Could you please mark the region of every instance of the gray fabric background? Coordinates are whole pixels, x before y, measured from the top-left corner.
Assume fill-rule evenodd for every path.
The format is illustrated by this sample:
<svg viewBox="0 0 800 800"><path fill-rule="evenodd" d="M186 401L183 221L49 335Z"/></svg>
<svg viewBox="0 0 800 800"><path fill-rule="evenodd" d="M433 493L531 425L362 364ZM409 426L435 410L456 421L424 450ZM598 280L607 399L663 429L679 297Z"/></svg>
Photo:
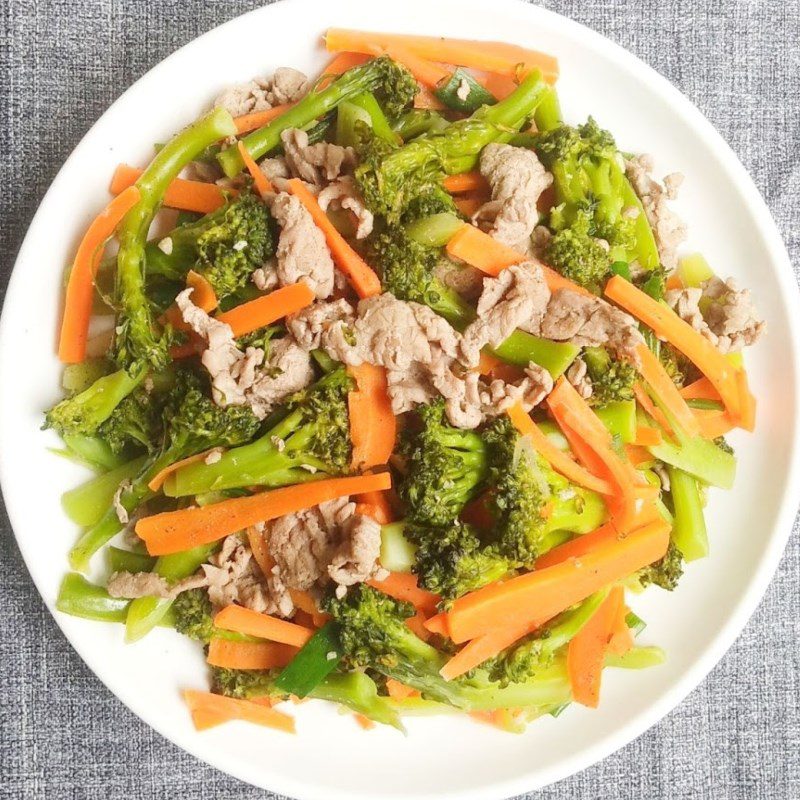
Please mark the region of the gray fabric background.
<svg viewBox="0 0 800 800"><path fill-rule="evenodd" d="M0 550L4 558L0 597L0 797L57 800L69 798L253 798L266 796L196 761L148 729L101 685L68 646L41 602L20 559L4 511L0 515ZM0 289L2 293L26 227L50 180L84 132L123 90L169 53L212 27L262 3L249 0L0 0ZM734 647L701 686L660 724L603 763L536 795L543 798L642 798L783 799L800 797L800 623L800 546L796 532L760 608ZM543 4L592 27L632 51L678 86L716 125L750 171L774 214L796 266L800 264L800 48L800 0L671 0L619 0L551 0Z"/></svg>

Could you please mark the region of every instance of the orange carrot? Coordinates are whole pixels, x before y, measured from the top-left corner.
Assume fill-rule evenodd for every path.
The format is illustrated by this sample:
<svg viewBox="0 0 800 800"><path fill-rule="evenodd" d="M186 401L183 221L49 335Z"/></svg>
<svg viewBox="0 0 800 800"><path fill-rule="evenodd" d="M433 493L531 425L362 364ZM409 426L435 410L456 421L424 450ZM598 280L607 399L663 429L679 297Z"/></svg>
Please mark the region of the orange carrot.
<svg viewBox="0 0 800 800"><path fill-rule="evenodd" d="M495 72L473 69L472 73L477 82L481 85L496 98L502 101L517 89L519 84L515 78Z"/></svg>
<svg viewBox="0 0 800 800"><path fill-rule="evenodd" d="M232 720L241 720L292 733L296 732L293 718L262 703L228 697L222 695L193 690L185 690L183 694L190 711L196 730L201 731Z"/></svg>
<svg viewBox="0 0 800 800"><path fill-rule="evenodd" d="M448 107L429 89L422 87L414 99L413 107L417 109L444 110Z"/></svg>
<svg viewBox="0 0 800 800"><path fill-rule="evenodd" d="M237 605L228 605L214 616L214 625L219 628L284 644L299 648L303 646L315 632L309 628Z"/></svg>
<svg viewBox="0 0 800 800"><path fill-rule="evenodd" d="M699 427L700 434L703 438L712 440L725 435L738 426L735 423L727 412L721 410L707 409L692 409L694 415Z"/></svg>
<svg viewBox="0 0 800 800"><path fill-rule="evenodd" d="M330 615L319 610L313 597L306 591L290 589L289 591L293 604L299 609L307 614L311 619L312 624L317 628L321 627L330 619Z"/></svg>
<svg viewBox="0 0 800 800"><path fill-rule="evenodd" d="M262 198L275 192L274 188L264 173L253 158L243 140L239 140L237 143L238 150L247 169L250 174L256 189Z"/></svg>
<svg viewBox="0 0 800 800"><path fill-rule="evenodd" d="M737 370L736 377L736 385L740 401L740 417L737 421L742 429L752 432L755 426L756 401L749 389L746 371L743 367Z"/></svg>
<svg viewBox="0 0 800 800"><path fill-rule="evenodd" d="M654 394L675 418L682 429L691 436L699 434L699 426L689 407L659 360L643 342L636 349L640 364L639 370L642 377L650 387Z"/></svg>
<svg viewBox="0 0 800 800"><path fill-rule="evenodd" d="M548 82L554 83L558 76L558 61L553 56L511 44L499 42L467 40L432 36L404 35L329 28L325 35L326 48L330 51L372 52L375 47L386 48L391 45L397 45L422 58L440 62L494 72L512 78L519 78L538 68Z"/></svg>
<svg viewBox="0 0 800 800"><path fill-rule="evenodd" d="M500 365L504 363L497 357L486 351L481 351L478 368L478 372L482 375L488 375Z"/></svg>
<svg viewBox="0 0 800 800"><path fill-rule="evenodd" d="M165 467L156 474L148 483L148 488L154 492L158 492L161 488L168 477L182 467L204 460L215 448L198 453L175 462Z"/></svg>
<svg viewBox="0 0 800 800"><path fill-rule="evenodd" d="M237 641L216 637L210 640L206 662L213 666L232 669L270 669L286 666L298 651L296 647L274 642L257 642Z"/></svg>
<svg viewBox="0 0 800 800"><path fill-rule="evenodd" d="M251 113L234 118L234 122L236 126L238 135L242 135L262 127L282 115L291 108L294 104L283 104L261 111Z"/></svg>
<svg viewBox="0 0 800 800"><path fill-rule="evenodd" d="M216 184L179 178L175 178L168 186L163 199L164 206L175 209L205 214L213 212L225 203L225 194ZM111 193L117 195L136 182L144 170L121 163L115 170L110 187Z"/></svg>
<svg viewBox="0 0 800 800"><path fill-rule="evenodd" d="M406 619L406 625L417 637L424 641L428 641L431 635L431 633L423 626L427 618L425 614L418 610L415 615Z"/></svg>
<svg viewBox="0 0 800 800"><path fill-rule="evenodd" d="M687 400L692 399L704 399L718 402L722 402L719 395L711 382L706 377L702 377L680 390L681 395Z"/></svg>
<svg viewBox="0 0 800 800"><path fill-rule="evenodd" d="M623 604L623 591L621 587L614 587L600 606L588 621L573 638L568 645L567 660L567 668L574 701L590 707L598 707L603 663L620 609Z"/></svg>
<svg viewBox="0 0 800 800"><path fill-rule="evenodd" d="M421 694L416 690L392 678L387 678L385 683L388 694L393 700L400 701L413 697L417 697Z"/></svg>
<svg viewBox="0 0 800 800"><path fill-rule="evenodd" d="M186 286L193 289L191 299L193 304L208 313L217 308L218 300L213 288L206 278L191 269L186 276ZM190 326L184 322L182 315L177 305L173 304L167 310L163 316L163 322L171 325L173 329L183 331L191 331Z"/></svg>
<svg viewBox="0 0 800 800"><path fill-rule="evenodd" d="M460 213L466 217L471 218L477 213L486 202L487 198L485 195L464 195L454 198L454 202Z"/></svg>
<svg viewBox="0 0 800 800"><path fill-rule="evenodd" d="M669 276L666 281L666 288L670 290L680 289L684 287L679 273L676 271Z"/></svg>
<svg viewBox="0 0 800 800"><path fill-rule="evenodd" d="M395 520L395 515L391 506L384 492L368 492L363 494L358 495L356 499L358 503L364 507L366 515L371 516L382 525L390 523Z"/></svg>
<svg viewBox="0 0 800 800"><path fill-rule="evenodd" d="M672 434L672 429L667 419L661 410L655 404L650 397L643 385L637 382L633 387L634 396L639 404L647 415L656 422L668 433Z"/></svg>
<svg viewBox="0 0 800 800"><path fill-rule="evenodd" d="M497 241L488 234L473 225L465 223L448 242L446 249L450 256L463 261L489 275L496 276L507 267L527 261L528 257ZM563 289L569 289L585 296L595 297L589 291L571 281L545 265L540 265L551 293Z"/></svg>
<svg viewBox="0 0 800 800"><path fill-rule="evenodd" d="M385 490L391 488L391 475L387 472L382 473L320 480L315 482L284 487L244 497L233 498L199 508L190 508L158 514L140 519L136 525L136 532L146 542L150 555L163 555L186 550L201 544L213 542L253 525L305 509L336 498L365 492Z"/></svg>
<svg viewBox="0 0 800 800"><path fill-rule="evenodd" d="M608 481L598 477L579 465L567 454L557 448L539 428L527 413L518 404L506 411L509 417L521 435L529 437L535 450L556 470L576 484L603 494L611 494L614 490Z"/></svg>
<svg viewBox="0 0 800 800"><path fill-rule="evenodd" d="M381 286L378 276L353 249L336 229L309 190L299 179L292 179L287 182L287 190L300 200L324 234L334 260L339 268L347 277L361 299L381 293Z"/></svg>
<svg viewBox="0 0 800 800"><path fill-rule="evenodd" d="M428 618L424 624L425 628L431 633L434 633L449 638L449 631L446 612L441 612Z"/></svg>
<svg viewBox="0 0 800 800"><path fill-rule="evenodd" d="M371 580L367 582L370 586L398 600L409 602L418 610L427 615L435 614L439 602L441 598L437 595L420 588L417 584L416 576L410 573L391 572L387 578L381 581Z"/></svg>
<svg viewBox="0 0 800 800"><path fill-rule="evenodd" d="M573 539L550 550L538 558L535 563L535 569L540 570L561 563L571 558L578 558L595 550L602 545L613 542L623 540L627 534L621 533L615 525L609 522L589 533L577 536Z"/></svg>
<svg viewBox="0 0 800 800"><path fill-rule="evenodd" d="M393 43L388 43L384 45L375 45L369 48L374 56L387 55L395 61L403 65L423 87L434 90L441 84L445 83L451 78L453 70L448 70L434 62L420 57L401 45Z"/></svg>
<svg viewBox="0 0 800 800"><path fill-rule="evenodd" d="M275 564L269 550L268 544L265 537L265 533L254 526L249 526L246 531L248 542L254 558L264 576L269 576Z"/></svg>
<svg viewBox="0 0 800 800"><path fill-rule="evenodd" d="M130 186L110 202L90 224L80 243L68 278L58 352L61 362L70 364L82 362L86 356L86 347L94 293L94 280L106 242L113 234L116 228L126 214L140 200L140 192L137 186Z"/></svg>
<svg viewBox="0 0 800 800"><path fill-rule="evenodd" d="M359 366L346 368L358 387L348 395L348 406L353 470L363 470L386 464L393 451L397 432L397 424L388 394L388 389L385 368L365 363Z"/></svg>
<svg viewBox="0 0 800 800"><path fill-rule="evenodd" d="M643 447L635 445L625 445L625 451L628 459L635 468L643 464L654 460L652 455L648 450Z"/></svg>
<svg viewBox="0 0 800 800"><path fill-rule="evenodd" d="M578 559L570 558L561 563L489 585L456 600L448 614L448 622L453 640L458 643L481 636L499 627L520 629L525 624L552 617L611 583L625 578L662 557L668 548L670 526L663 521L656 521L629 534L623 539L604 543Z"/></svg>
<svg viewBox="0 0 800 800"><path fill-rule="evenodd" d="M713 385L733 419L739 422L742 416L742 401L737 383L735 366L706 339L670 309L643 292L620 276L612 276L605 288L605 295L650 327L659 337L668 341L694 363Z"/></svg>
<svg viewBox="0 0 800 800"><path fill-rule="evenodd" d="M619 611L615 620L610 640L608 646L608 653L616 655L623 655L629 651L634 645L634 638L627 623L627 617L629 610L623 601L619 606Z"/></svg>
<svg viewBox="0 0 800 800"><path fill-rule="evenodd" d="M440 671L443 678L449 681L462 675L489 659L494 657L502 651L533 631L542 624L538 620L515 627L499 627L471 640L453 656L448 661Z"/></svg>
<svg viewBox="0 0 800 800"><path fill-rule="evenodd" d="M217 320L230 325L236 338L259 329L312 304L315 299L315 295L305 282L284 286L254 300L241 304L218 316Z"/></svg>
<svg viewBox="0 0 800 800"><path fill-rule="evenodd" d="M475 191L487 194L490 192L490 185L480 172L476 171L454 174L446 177L443 182L443 186L450 194L462 194Z"/></svg>
<svg viewBox="0 0 800 800"><path fill-rule="evenodd" d="M324 69L317 84L317 90L321 90L331 83L335 78L352 68L363 64L372 59L371 54L350 52L339 52Z"/></svg>
<svg viewBox="0 0 800 800"><path fill-rule="evenodd" d="M661 432L657 428L641 425L636 428L636 434L634 444L638 446L645 447L652 446L660 444L663 440Z"/></svg>

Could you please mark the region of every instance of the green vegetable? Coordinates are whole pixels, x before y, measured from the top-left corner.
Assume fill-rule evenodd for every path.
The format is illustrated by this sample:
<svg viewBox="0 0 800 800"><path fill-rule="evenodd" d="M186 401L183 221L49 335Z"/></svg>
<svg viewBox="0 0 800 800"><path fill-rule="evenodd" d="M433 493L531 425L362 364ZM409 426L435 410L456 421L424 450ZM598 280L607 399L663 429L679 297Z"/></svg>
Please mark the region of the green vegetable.
<svg viewBox="0 0 800 800"><path fill-rule="evenodd" d="M109 362L103 358L98 359L88 359L79 363L65 365L62 377L62 387L69 397L86 390L98 380L109 373Z"/></svg>
<svg viewBox="0 0 800 800"><path fill-rule="evenodd" d="M551 130L559 127L562 123L562 117L558 95L554 87L549 87L542 100L537 107L534 113L534 122L538 131L542 132Z"/></svg>
<svg viewBox="0 0 800 800"><path fill-rule="evenodd" d="M399 116L392 127L394 131L406 142L419 136L429 133L439 133L451 124L437 111L425 109L412 109Z"/></svg>
<svg viewBox="0 0 800 800"><path fill-rule="evenodd" d="M458 67L447 82L435 90L435 96L448 107L460 112L470 114L477 111L480 107L494 105L498 102L496 97L484 88L468 71ZM468 89L464 98L460 96L464 84Z"/></svg>
<svg viewBox="0 0 800 800"><path fill-rule="evenodd" d="M572 281L598 294L610 273L610 254L590 232L591 224L588 212L578 211L571 225L556 231L545 247L545 260L547 264Z"/></svg>
<svg viewBox="0 0 800 800"><path fill-rule="evenodd" d="M278 676L275 682L275 688L281 692L301 698L305 697L323 681L338 665L341 658L337 624L329 621L313 635Z"/></svg>
<svg viewBox="0 0 800 800"><path fill-rule="evenodd" d="M396 116L412 102L418 90L416 82L409 72L387 57L381 57L348 70L323 89L313 89L292 108L263 127L247 135L243 140L254 159L258 160L280 144L280 134L288 128L302 128L312 121L323 117L344 101L351 100L364 92L373 92L390 117ZM228 148L216 156L227 177L235 177L244 167L238 148Z"/></svg>
<svg viewBox="0 0 800 800"><path fill-rule="evenodd" d="M122 481L131 479L138 474L147 459L142 456L110 471L100 475L75 488L64 493L61 499L62 507L71 521L83 527L91 526L97 523L112 503L113 497Z"/></svg>
<svg viewBox="0 0 800 800"><path fill-rule="evenodd" d="M714 276L714 272L704 257L698 253L681 257L678 267L678 273L684 286L697 288Z"/></svg>
<svg viewBox="0 0 800 800"><path fill-rule="evenodd" d="M145 553L121 549L110 545L106 552L110 573L121 572L127 572L134 574L141 572L150 572L156 562L156 558L152 557Z"/></svg>
<svg viewBox="0 0 800 800"><path fill-rule="evenodd" d="M376 135L394 144L400 144L401 140L399 136L393 129L383 110L374 95L370 92L364 92L352 98L350 103L366 112L368 117L371 128Z"/></svg>
<svg viewBox="0 0 800 800"><path fill-rule="evenodd" d="M124 621L128 606L130 601L123 598L112 598L104 588L91 583L81 575L74 573L68 573L62 581L56 603L56 608L60 611L75 616L93 620L111 622L120 622Z"/></svg>
<svg viewBox="0 0 800 800"><path fill-rule="evenodd" d="M370 114L363 108L356 105L350 101L343 101L339 106L337 110L336 138L336 144L346 147L351 147L355 146L357 139L357 130L356 123L360 122L372 127L372 120Z"/></svg>
<svg viewBox="0 0 800 800"><path fill-rule="evenodd" d="M236 127L229 113L220 107L215 109L177 135L159 151L136 183L141 193L141 199L127 214L119 227L117 234L120 244L117 260L117 299L120 306L114 343L115 361L132 376L138 375L143 366L149 365L157 370L165 368L170 362L169 348L170 336L156 332L153 311L145 290L145 245L150 225L168 186L186 165L217 141L236 134Z"/></svg>
<svg viewBox="0 0 800 800"><path fill-rule="evenodd" d="M198 588L182 592L172 603L172 609L174 616L176 630L180 633L205 644L209 642L216 632L213 622L213 609L206 590Z"/></svg>
<svg viewBox="0 0 800 800"><path fill-rule="evenodd" d="M672 540L669 545L667 552L660 560L639 571L638 576L640 584L644 587L654 584L668 591L674 591L683 573L683 555Z"/></svg>
<svg viewBox="0 0 800 800"><path fill-rule="evenodd" d="M247 285L254 270L262 266L275 253L275 239L272 228L272 219L264 203L251 192L243 191L220 208L200 218L197 222L177 227L157 242L148 242L145 252L148 275L157 275L183 283L188 270L193 270L207 279L218 298L224 298L241 290ZM161 243L169 239L171 246L170 253L163 252Z"/></svg>
<svg viewBox="0 0 800 800"><path fill-rule="evenodd" d="M165 483L164 491L167 496L179 497L211 491L251 486L275 487L304 482L346 473L349 468L351 457L347 396L353 382L342 367L293 397L285 406L286 416L255 441L228 451L215 463L198 462L181 468L171 475Z"/></svg>
<svg viewBox="0 0 800 800"><path fill-rule="evenodd" d="M578 347L569 343L556 342L546 339L540 338L521 330L516 330L498 348L487 348L489 352L507 363L523 368L527 367L531 361L545 368L555 380L561 376L575 359L579 351Z"/></svg>
<svg viewBox="0 0 800 800"><path fill-rule="evenodd" d="M449 212L444 212L417 220L406 226L406 232L411 239L421 245L428 247L443 247L464 224L462 220L454 214Z"/></svg>
<svg viewBox="0 0 800 800"><path fill-rule="evenodd" d="M105 441L96 435L88 436L80 434L64 434L62 438L65 446L63 450L53 449L52 452L82 464L96 471L104 472L118 468L125 462L125 458L115 453Z"/></svg>
<svg viewBox="0 0 800 800"><path fill-rule="evenodd" d="M506 141L529 117L544 94L546 86L538 72L534 71L525 78L515 92L494 106L484 106L469 118L455 122L439 133L429 133L397 149L376 149L361 154L362 160L356 171L356 180L367 204L373 212L386 217L390 223L396 223L410 199L424 195L428 191L439 186L444 175L463 172L473 168L483 148L493 141Z"/></svg>
<svg viewBox="0 0 800 800"><path fill-rule="evenodd" d="M381 565L391 572L411 572L415 561L416 548L405 535L405 522L397 522L383 525L381 531L381 547L379 560Z"/></svg>
<svg viewBox="0 0 800 800"><path fill-rule="evenodd" d="M165 405L170 393L149 390L140 385L119 403L111 415L100 427L97 433L110 447L115 454L147 451L152 452L158 449L163 439L163 417Z"/></svg>
<svg viewBox="0 0 800 800"><path fill-rule="evenodd" d="M638 376L634 366L626 362L613 358L605 348L599 347L588 347L584 349L583 358L587 367L587 372L592 382L593 392L589 402L594 406L604 406L613 402L634 400L633 388Z"/></svg>
<svg viewBox="0 0 800 800"><path fill-rule="evenodd" d="M670 491L674 512L673 528L670 536L686 560L691 561L707 556L709 550L708 537L703 512L703 506L697 480L676 467L667 467L670 483Z"/></svg>
<svg viewBox="0 0 800 800"><path fill-rule="evenodd" d="M659 647L649 646L651 647L634 647L626 653L621 655L608 654L605 659L605 666L612 667L639 670L662 664L666 661L666 653Z"/></svg>
<svg viewBox="0 0 800 800"><path fill-rule="evenodd" d="M594 409L595 413L612 435L617 436L622 443L632 443L636 437L637 420L636 413L636 400L622 400L612 402Z"/></svg>

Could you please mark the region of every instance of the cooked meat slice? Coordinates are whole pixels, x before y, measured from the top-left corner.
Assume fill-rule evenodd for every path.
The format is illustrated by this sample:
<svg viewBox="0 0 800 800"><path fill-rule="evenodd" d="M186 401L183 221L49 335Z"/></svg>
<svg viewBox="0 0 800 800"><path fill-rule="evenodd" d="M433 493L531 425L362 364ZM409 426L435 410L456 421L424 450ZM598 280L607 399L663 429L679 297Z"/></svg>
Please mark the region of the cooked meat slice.
<svg viewBox="0 0 800 800"><path fill-rule="evenodd" d="M356 239L364 239L372 233L374 224L374 216L365 205L352 176L346 175L340 177L325 188L321 190L318 196L318 201L322 209L327 211L330 206L351 211L357 219Z"/></svg>
<svg viewBox="0 0 800 800"><path fill-rule="evenodd" d="M653 230L662 264L669 270L674 269L677 265L677 249L686 237L686 225L670 208L667 201L675 198L683 176L678 173L666 177L664 187L652 178L653 160L649 155L644 154L626 161L626 174L641 201L647 217Z"/></svg>
<svg viewBox="0 0 800 800"><path fill-rule="evenodd" d="M460 347L462 359L467 366L474 367L479 363L481 349L488 344L496 348L516 329L521 326L539 328L550 298L550 293L541 270L534 261L506 268L495 278L486 277L483 282L483 290L477 308L477 317L464 331Z"/></svg>
<svg viewBox="0 0 800 800"><path fill-rule="evenodd" d="M292 175L284 157L282 156L263 158L259 163L259 168L273 187L281 192L286 190L286 184Z"/></svg>
<svg viewBox="0 0 800 800"><path fill-rule="evenodd" d="M112 499L112 505L119 521L123 525L128 525L130 518L128 511L122 503L121 500L122 495L128 491L132 486L132 481L129 479L124 479L117 487Z"/></svg>
<svg viewBox="0 0 800 800"><path fill-rule="evenodd" d="M262 419L277 405L291 395L304 388L313 381L314 375L308 352L299 346L290 335L282 339L272 342L263 369L253 373L246 396L246 400L256 416Z"/></svg>
<svg viewBox="0 0 800 800"><path fill-rule="evenodd" d="M493 143L485 147L481 155L480 170L492 187L492 199L477 212L473 219L476 223L486 227L493 238L526 254L531 253L531 235L538 222L537 203L541 194L552 184L552 176L545 169L533 151L504 144Z"/></svg>
<svg viewBox="0 0 800 800"><path fill-rule="evenodd" d="M532 333L557 341L568 341L580 347L606 345L621 359L638 364L636 347L644 341L634 318L598 298L585 296L567 289L561 289L553 295L539 329L531 329Z"/></svg>
<svg viewBox="0 0 800 800"><path fill-rule="evenodd" d="M342 524L341 541L328 566L328 574L335 583L341 586L351 586L374 577L381 579L389 575L386 571L377 567L381 544L381 525L370 517L359 514L353 514Z"/></svg>
<svg viewBox="0 0 800 800"><path fill-rule="evenodd" d="M182 580L171 586L163 577L151 572L132 573L125 571L112 573L107 582L107 590L110 596L117 598L134 599L142 597L154 597L170 599L185 591L196 588L201 588L205 586L205 577L199 573Z"/></svg>
<svg viewBox="0 0 800 800"><path fill-rule="evenodd" d="M326 142L320 142L310 146L308 135L305 131L293 128L282 131L281 138L284 149L286 163L293 176L299 178L315 187L320 188L352 170L357 160L353 149Z"/></svg>
<svg viewBox="0 0 800 800"><path fill-rule="evenodd" d="M457 292L469 301L477 301L482 291L485 274L479 270L468 265L459 265L444 257L436 267L435 276L447 286Z"/></svg>
<svg viewBox="0 0 800 800"><path fill-rule="evenodd" d="M289 331L293 336L300 347L307 351L320 348L326 333L335 322L344 322L351 326L354 318L354 311L351 305L344 298L335 301L315 303L287 318L286 324Z"/></svg>
<svg viewBox="0 0 800 800"><path fill-rule="evenodd" d="M569 382L583 399L587 399L591 397L593 393L593 386L591 378L588 373L588 369L585 361L581 358L577 358L566 371L566 377Z"/></svg>
<svg viewBox="0 0 800 800"><path fill-rule="evenodd" d="M281 227L281 231L277 249L277 273L280 284L285 285L305 281L319 299L327 298L332 292L334 287L334 264L323 233L317 226L299 199L287 193L281 193L274 199L271 209L272 215Z"/></svg>
<svg viewBox="0 0 800 800"><path fill-rule="evenodd" d="M494 380L480 393L484 416L489 417L496 416L519 403L525 411L529 411L542 402L553 389L553 379L549 372L539 365L532 362L524 369L525 376L517 383L509 383L499 379Z"/></svg>
<svg viewBox="0 0 800 800"><path fill-rule="evenodd" d="M261 291L269 291L278 286L279 282L276 266L274 262L270 262L252 272L251 278L255 286Z"/></svg>
<svg viewBox="0 0 800 800"><path fill-rule="evenodd" d="M283 67L277 69L271 78L261 77L245 83L228 87L216 98L213 105L224 108L234 117L269 109L276 105L298 101L308 90L308 81L304 74L292 68Z"/></svg>
<svg viewBox="0 0 800 800"><path fill-rule="evenodd" d="M399 415L413 409L419 405L429 403L437 397L437 392L431 380L430 371L427 367L418 363L414 363L406 370L387 370L387 390L391 403L393 414Z"/></svg>
<svg viewBox="0 0 800 800"><path fill-rule="evenodd" d="M751 301L749 289L740 290L732 277L725 281L713 276L699 288L695 287L668 291L665 299L678 315L709 340L723 353L737 351L756 342L766 330L766 323L760 319ZM701 300L705 302L701 312Z"/></svg>

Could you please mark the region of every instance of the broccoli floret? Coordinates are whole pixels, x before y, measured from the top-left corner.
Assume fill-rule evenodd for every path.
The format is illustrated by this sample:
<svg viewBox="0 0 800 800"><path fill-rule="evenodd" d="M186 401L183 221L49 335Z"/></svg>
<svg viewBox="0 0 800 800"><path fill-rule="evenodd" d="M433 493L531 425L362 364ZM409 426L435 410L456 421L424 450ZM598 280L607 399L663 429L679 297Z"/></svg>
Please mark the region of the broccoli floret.
<svg viewBox="0 0 800 800"><path fill-rule="evenodd" d="M97 379L89 388L60 402L47 412L44 427L56 430L61 436L72 435L92 436L112 415L119 404L138 387L145 375L145 370L141 369L132 374L121 370Z"/></svg>
<svg viewBox="0 0 800 800"><path fill-rule="evenodd" d="M274 254L275 244L271 217L264 203L250 192L242 192L219 209L206 215L196 222L178 227L157 242L148 243L146 251L148 273L160 275L175 280L183 280L188 270L192 269L207 278L219 299L237 292L246 285L253 271ZM158 244L167 238L171 241L170 253L165 253Z"/></svg>
<svg viewBox="0 0 800 800"><path fill-rule="evenodd" d="M180 593L175 599L172 605L175 629L180 633L207 645L214 633L213 608L206 589L198 588Z"/></svg>
<svg viewBox="0 0 800 800"><path fill-rule="evenodd" d="M327 476L344 474L349 470L352 449L350 441L347 396L353 384L345 370L340 367L290 399L284 407L285 416L254 442L228 451L214 464L199 462L185 466L169 477L163 491L169 496L188 496L210 491L252 486L275 487L315 480Z"/></svg>
<svg viewBox="0 0 800 800"><path fill-rule="evenodd" d="M455 428L445 421L444 402L440 400L417 409L418 428L412 429L403 437L400 450L406 461L405 473L398 487L400 496L405 504L409 521L426 525L446 525L456 519L464 507L477 493L487 475L486 447L480 434L472 431Z"/></svg>
<svg viewBox="0 0 800 800"><path fill-rule="evenodd" d="M651 271L643 274L634 281L640 289L653 298L659 301L663 299L666 291L667 271L661 264Z"/></svg>
<svg viewBox="0 0 800 800"><path fill-rule="evenodd" d="M447 655L419 639L405 623L415 612L413 606L396 600L364 584L351 588L344 598L329 597L324 606L340 625L340 641L346 658L354 667L369 668L418 690L426 698L447 704L463 710L487 710L499 708L541 706L547 707L565 702L569 695L569 685L563 664L556 665L550 670L530 680L503 688L483 671L475 669L469 676L447 681L439 673L448 659Z"/></svg>
<svg viewBox="0 0 800 800"><path fill-rule="evenodd" d="M634 396L633 387L638 377L635 367L628 363L612 357L604 347L588 347L584 349L583 358L587 367L587 372L592 382L592 395L589 400L590 404L602 406L612 402L632 400Z"/></svg>
<svg viewBox="0 0 800 800"><path fill-rule="evenodd" d="M419 585L442 596L446 600L451 600L504 577L517 566L491 548L483 546L477 533L470 525L456 521L438 527L407 523L404 530L406 536L416 547L413 571L417 576Z"/></svg>
<svg viewBox="0 0 800 800"><path fill-rule="evenodd" d="M607 266L617 261L636 262L647 271L658 268L659 257L651 229L641 211L640 203L620 166L621 159L612 136L590 118L586 124L576 127L565 125L538 134L534 142L537 154L554 177L557 203L550 212L549 225L554 232L573 230L580 248L567 237L562 237L570 246L563 244L557 253L563 259L574 253L586 257L591 253L594 273L599 272L599 253L585 242L585 236L605 240L610 247L606 254ZM627 209L636 209L638 216L624 213ZM586 270L573 267L573 272L580 274Z"/></svg>
<svg viewBox="0 0 800 800"><path fill-rule="evenodd" d="M289 111L242 139L253 158L257 160L279 146L281 133L288 128L304 128L313 122L324 117L341 103L365 92L372 92L389 117L396 117L411 103L419 90L416 80L404 67L384 56L355 67L339 76L323 89L311 91ZM216 157L228 177L234 177L245 167L238 149L234 147L220 152Z"/></svg>
<svg viewBox="0 0 800 800"><path fill-rule="evenodd" d="M385 217L392 223L397 222L410 200L421 196L439 186L444 175L472 169L485 146L520 128L545 94L546 87L539 73L535 71L526 77L514 92L496 105L483 107L469 118L455 122L440 132L424 135L398 149L364 155L356 172L356 180L367 205L372 211Z"/></svg>
<svg viewBox="0 0 800 800"><path fill-rule="evenodd" d="M569 227L557 231L546 246L545 259L548 264L569 279L595 292L599 292L609 274L611 261L608 252L597 239L589 234L589 223L588 216L582 213L576 219L575 223Z"/></svg>
<svg viewBox="0 0 800 800"><path fill-rule="evenodd" d="M674 542L670 541L668 549L664 556L658 561L639 571L638 576L640 584L644 587L653 584L668 591L672 591L676 588L683 573L684 558L682 554Z"/></svg>
<svg viewBox="0 0 800 800"><path fill-rule="evenodd" d="M142 449L152 452L161 445L163 436L163 421L164 397L161 393L146 390L143 386L139 386L136 390L121 401L112 414L98 429L98 435L105 440L114 452L119 454L129 448Z"/></svg>

